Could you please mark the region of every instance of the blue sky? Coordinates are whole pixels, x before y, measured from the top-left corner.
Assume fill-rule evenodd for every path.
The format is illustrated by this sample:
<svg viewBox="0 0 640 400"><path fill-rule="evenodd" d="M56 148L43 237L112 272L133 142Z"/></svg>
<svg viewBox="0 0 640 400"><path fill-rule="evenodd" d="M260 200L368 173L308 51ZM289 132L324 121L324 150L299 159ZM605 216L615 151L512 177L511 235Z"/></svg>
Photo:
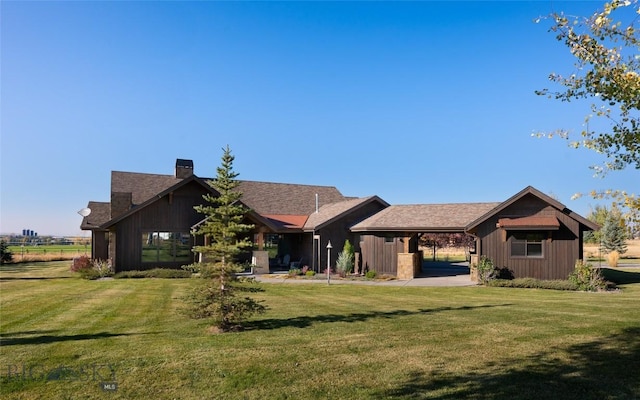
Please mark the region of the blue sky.
<svg viewBox="0 0 640 400"><path fill-rule="evenodd" d="M588 109L587 104L561 103L534 95L534 90L549 87L549 72L573 73L573 59L543 23L535 24L532 20L555 9L586 16L603 4L596 2L19 2L1 2L1 162L0 233L17 233L29 228L43 235L81 235L79 210L90 200L109 201L110 170L172 174L176 158L193 159L197 176L214 176L224 146L229 145L236 158L234 167L240 179L335 186L346 196L378 195L391 204L502 201L530 184L585 216L597 202L589 198L570 200L574 193L594 189L623 188L638 193L637 170L610 173L604 180L593 178L588 166L603 161L595 153L567 148L566 141L531 138L532 132L566 128L577 134Z"/></svg>

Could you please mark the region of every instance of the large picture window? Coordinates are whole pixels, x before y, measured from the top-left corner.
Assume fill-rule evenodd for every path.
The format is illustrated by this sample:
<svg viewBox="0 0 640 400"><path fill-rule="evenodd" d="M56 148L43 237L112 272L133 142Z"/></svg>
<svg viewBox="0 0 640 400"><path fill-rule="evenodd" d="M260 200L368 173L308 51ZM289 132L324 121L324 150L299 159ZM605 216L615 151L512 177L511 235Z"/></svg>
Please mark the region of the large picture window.
<svg viewBox="0 0 640 400"><path fill-rule="evenodd" d="M544 235L541 233L519 233L513 235L511 239L510 248L511 257L521 257L540 258L544 257L543 243L544 239Z"/></svg>
<svg viewBox="0 0 640 400"><path fill-rule="evenodd" d="M191 262L191 254L190 238L189 234L185 232L168 232L159 231L155 232L142 232L142 262Z"/></svg>

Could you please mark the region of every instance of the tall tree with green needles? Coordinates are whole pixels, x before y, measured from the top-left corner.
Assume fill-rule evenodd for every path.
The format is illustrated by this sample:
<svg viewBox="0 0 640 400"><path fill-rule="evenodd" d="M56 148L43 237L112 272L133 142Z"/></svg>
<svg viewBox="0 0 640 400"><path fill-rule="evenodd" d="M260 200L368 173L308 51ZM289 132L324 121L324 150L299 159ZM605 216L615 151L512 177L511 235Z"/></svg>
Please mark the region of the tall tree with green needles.
<svg viewBox="0 0 640 400"><path fill-rule="evenodd" d="M202 262L196 266L204 282L197 286L187 299L190 304L189 313L193 318L210 318L214 327L223 332L242 328L242 322L252 315L258 313L263 313L266 309L264 305L245 295L248 292L254 292L261 289L250 283L255 283L253 279L239 277L238 274L244 270L237 260L239 255L253 246L252 241L248 239L248 234L254 225L242 223L248 210L240 201L242 193L237 190L239 183L236 178L239 174L233 171L234 158L228 145L223 151L221 166L217 168L217 177L207 182L214 192L202 196L206 203L195 207L196 211L205 215L204 221L193 234L205 236L205 245L195 246L194 251L202 255Z"/></svg>

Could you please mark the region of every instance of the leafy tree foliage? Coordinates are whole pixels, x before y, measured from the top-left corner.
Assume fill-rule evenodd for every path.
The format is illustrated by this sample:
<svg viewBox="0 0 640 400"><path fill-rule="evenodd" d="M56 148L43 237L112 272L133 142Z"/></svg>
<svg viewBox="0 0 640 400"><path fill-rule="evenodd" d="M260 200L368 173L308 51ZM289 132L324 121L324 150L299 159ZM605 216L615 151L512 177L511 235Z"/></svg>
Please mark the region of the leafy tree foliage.
<svg viewBox="0 0 640 400"><path fill-rule="evenodd" d="M469 248L475 239L469 235L461 233L428 233L420 235L419 239L419 246L428 247L432 249L432 253L433 261L436 261L437 249L452 247L462 247Z"/></svg>
<svg viewBox="0 0 640 400"><path fill-rule="evenodd" d="M11 262L13 258L13 255L7 244L4 240L0 240L0 264L3 264Z"/></svg>
<svg viewBox="0 0 640 400"><path fill-rule="evenodd" d="M623 169L628 166L640 170L640 36L634 25L640 18L640 3L636 0L614 0L610 3L605 3L603 9L587 17L569 16L561 12L549 15L553 23L549 30L556 34L556 39L566 45L575 59L575 70L567 75L551 73L549 80L563 86L562 90L543 89L535 93L565 102L590 98L592 102L581 135L581 140L570 139L567 130L538 135L551 137L556 134L568 140L572 147L589 149L604 155L606 159L603 165L591 167L602 177L607 171ZM612 198L627 210L626 217L631 224L640 223L640 198L624 190L591 191L593 198ZM605 123L596 123L595 118Z"/></svg>
<svg viewBox="0 0 640 400"><path fill-rule="evenodd" d="M608 218L611 216L618 219L625 230L629 229L628 228L626 221L616 203L614 201L610 208L606 206L596 205L587 216L588 219L598 224L602 228L598 231L587 231L584 235L584 241L587 243L600 243L602 239L603 229Z"/></svg>
<svg viewBox="0 0 640 400"><path fill-rule="evenodd" d="M204 282L196 288L187 299L191 305L189 312L193 318L209 318L217 329L222 331L236 330L242 328L242 322L252 315L258 313L262 313L267 309L261 303L243 294L260 290L256 287L248 284L255 283L252 279L240 278L237 274L243 271L243 267L237 261L239 255L253 246L252 242L246 237L254 225L244 224L243 220L248 210L240 201L242 195L237 189L239 183L235 178L239 175L233 171L234 158L228 145L223 153L221 165L217 170L216 178L207 182L216 193L202 196L206 203L195 207L198 212L205 215L206 219L197 229L195 234L205 236L205 246L194 246L194 251L202 254L203 260L195 269L199 270Z"/></svg>

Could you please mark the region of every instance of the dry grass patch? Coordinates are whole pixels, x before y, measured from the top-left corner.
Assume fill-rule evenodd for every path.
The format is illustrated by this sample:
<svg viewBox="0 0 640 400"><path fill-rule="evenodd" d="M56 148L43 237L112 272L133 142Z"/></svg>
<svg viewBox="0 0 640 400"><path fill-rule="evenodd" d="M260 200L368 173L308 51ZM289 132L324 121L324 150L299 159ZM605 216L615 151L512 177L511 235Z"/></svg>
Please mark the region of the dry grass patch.
<svg viewBox="0 0 640 400"><path fill-rule="evenodd" d="M634 239L632 240L627 240L627 251L621 255L621 259L640 259L640 239ZM585 260L597 258L600 256L605 258L605 254L599 251L599 244L585 243L584 246L584 254Z"/></svg>

